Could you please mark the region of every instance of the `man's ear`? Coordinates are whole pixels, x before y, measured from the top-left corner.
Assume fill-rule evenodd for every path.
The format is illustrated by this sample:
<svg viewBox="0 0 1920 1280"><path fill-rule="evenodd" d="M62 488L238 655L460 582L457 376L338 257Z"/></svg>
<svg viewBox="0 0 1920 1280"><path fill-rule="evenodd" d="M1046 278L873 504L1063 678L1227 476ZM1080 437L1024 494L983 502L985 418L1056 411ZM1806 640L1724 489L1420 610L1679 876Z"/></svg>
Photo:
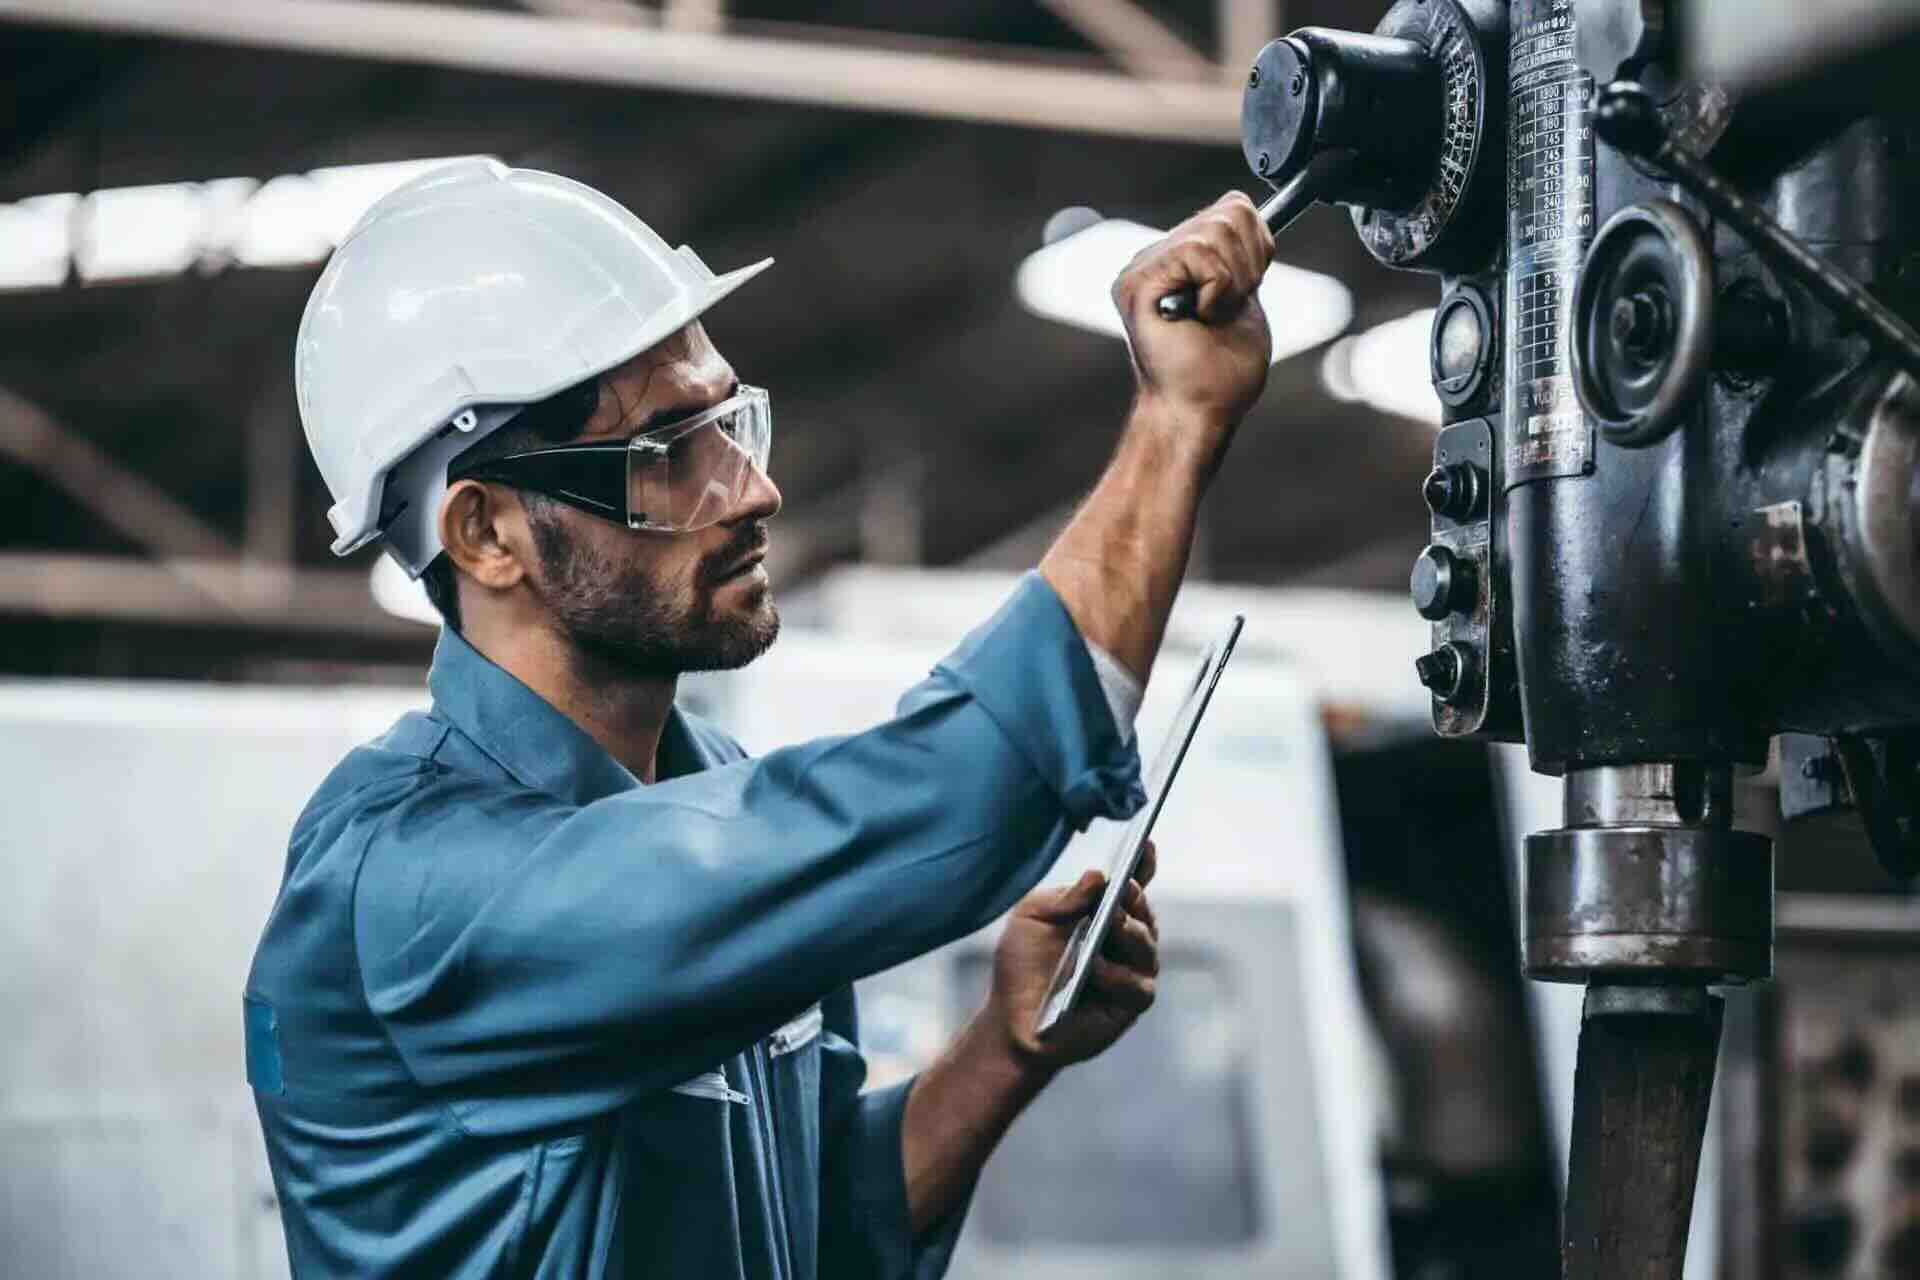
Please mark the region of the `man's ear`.
<svg viewBox="0 0 1920 1280"><path fill-rule="evenodd" d="M439 511L440 540L454 566L485 589L502 591L513 589L525 578L531 543L524 507L502 490L475 480L460 480L449 487Z"/></svg>

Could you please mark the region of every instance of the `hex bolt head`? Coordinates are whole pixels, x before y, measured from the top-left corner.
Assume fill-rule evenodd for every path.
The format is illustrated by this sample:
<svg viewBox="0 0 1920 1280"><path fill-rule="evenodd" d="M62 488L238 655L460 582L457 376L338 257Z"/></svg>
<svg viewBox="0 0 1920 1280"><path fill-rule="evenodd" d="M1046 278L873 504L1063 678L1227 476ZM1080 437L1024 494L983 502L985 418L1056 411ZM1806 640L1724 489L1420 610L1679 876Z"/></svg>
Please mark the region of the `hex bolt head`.
<svg viewBox="0 0 1920 1280"><path fill-rule="evenodd" d="M1256 65L1250 69L1248 80L1248 89L1257 88L1260 82L1261 77L1259 67Z"/></svg>
<svg viewBox="0 0 1920 1280"><path fill-rule="evenodd" d="M1290 78L1288 87L1290 95L1297 96L1303 93L1306 83L1306 79L1303 71L1296 70Z"/></svg>

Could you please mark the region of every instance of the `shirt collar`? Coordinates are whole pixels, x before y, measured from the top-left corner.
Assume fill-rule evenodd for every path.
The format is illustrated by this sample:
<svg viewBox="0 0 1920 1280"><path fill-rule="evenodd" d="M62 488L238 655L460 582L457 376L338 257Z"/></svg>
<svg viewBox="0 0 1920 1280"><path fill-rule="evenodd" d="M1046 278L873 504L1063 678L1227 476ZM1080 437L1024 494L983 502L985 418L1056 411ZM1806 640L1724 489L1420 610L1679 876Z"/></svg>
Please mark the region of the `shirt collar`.
<svg viewBox="0 0 1920 1280"><path fill-rule="evenodd" d="M436 714L461 732L521 784L580 806L640 785L639 780L581 728L525 684L483 655L452 628L443 626L427 679ZM697 770L708 765L675 706L668 715L656 764L661 778Z"/></svg>

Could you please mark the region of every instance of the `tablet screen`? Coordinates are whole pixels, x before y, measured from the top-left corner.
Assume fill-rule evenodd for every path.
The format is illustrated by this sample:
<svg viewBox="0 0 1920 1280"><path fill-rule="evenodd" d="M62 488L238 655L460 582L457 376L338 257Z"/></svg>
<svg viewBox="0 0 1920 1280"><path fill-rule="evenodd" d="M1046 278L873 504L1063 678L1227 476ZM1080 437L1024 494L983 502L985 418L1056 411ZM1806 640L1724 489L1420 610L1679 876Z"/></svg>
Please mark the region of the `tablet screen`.
<svg viewBox="0 0 1920 1280"><path fill-rule="evenodd" d="M1223 669L1245 622L1236 614L1224 634L1205 651L1167 735L1145 776L1147 801L1121 831L1102 867L1108 881L1096 909L1077 925L1064 952L1036 1024L1036 1033L1044 1036L1074 1004L1117 913L1124 887L1131 877Z"/></svg>

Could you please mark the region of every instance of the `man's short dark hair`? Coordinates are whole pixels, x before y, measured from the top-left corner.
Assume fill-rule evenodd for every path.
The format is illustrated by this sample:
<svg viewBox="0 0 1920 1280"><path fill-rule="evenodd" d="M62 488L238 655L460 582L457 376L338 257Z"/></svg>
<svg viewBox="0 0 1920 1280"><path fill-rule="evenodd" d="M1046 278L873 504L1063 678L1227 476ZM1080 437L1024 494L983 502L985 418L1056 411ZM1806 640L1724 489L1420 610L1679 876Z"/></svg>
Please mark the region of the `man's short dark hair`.
<svg viewBox="0 0 1920 1280"><path fill-rule="evenodd" d="M533 404L450 461L475 464L575 439L584 428L598 403L599 379L597 375ZM444 550L431 559L419 579L429 599L448 627L457 632L461 629L456 571ZM549 500L540 495L523 491L522 500L534 514Z"/></svg>

